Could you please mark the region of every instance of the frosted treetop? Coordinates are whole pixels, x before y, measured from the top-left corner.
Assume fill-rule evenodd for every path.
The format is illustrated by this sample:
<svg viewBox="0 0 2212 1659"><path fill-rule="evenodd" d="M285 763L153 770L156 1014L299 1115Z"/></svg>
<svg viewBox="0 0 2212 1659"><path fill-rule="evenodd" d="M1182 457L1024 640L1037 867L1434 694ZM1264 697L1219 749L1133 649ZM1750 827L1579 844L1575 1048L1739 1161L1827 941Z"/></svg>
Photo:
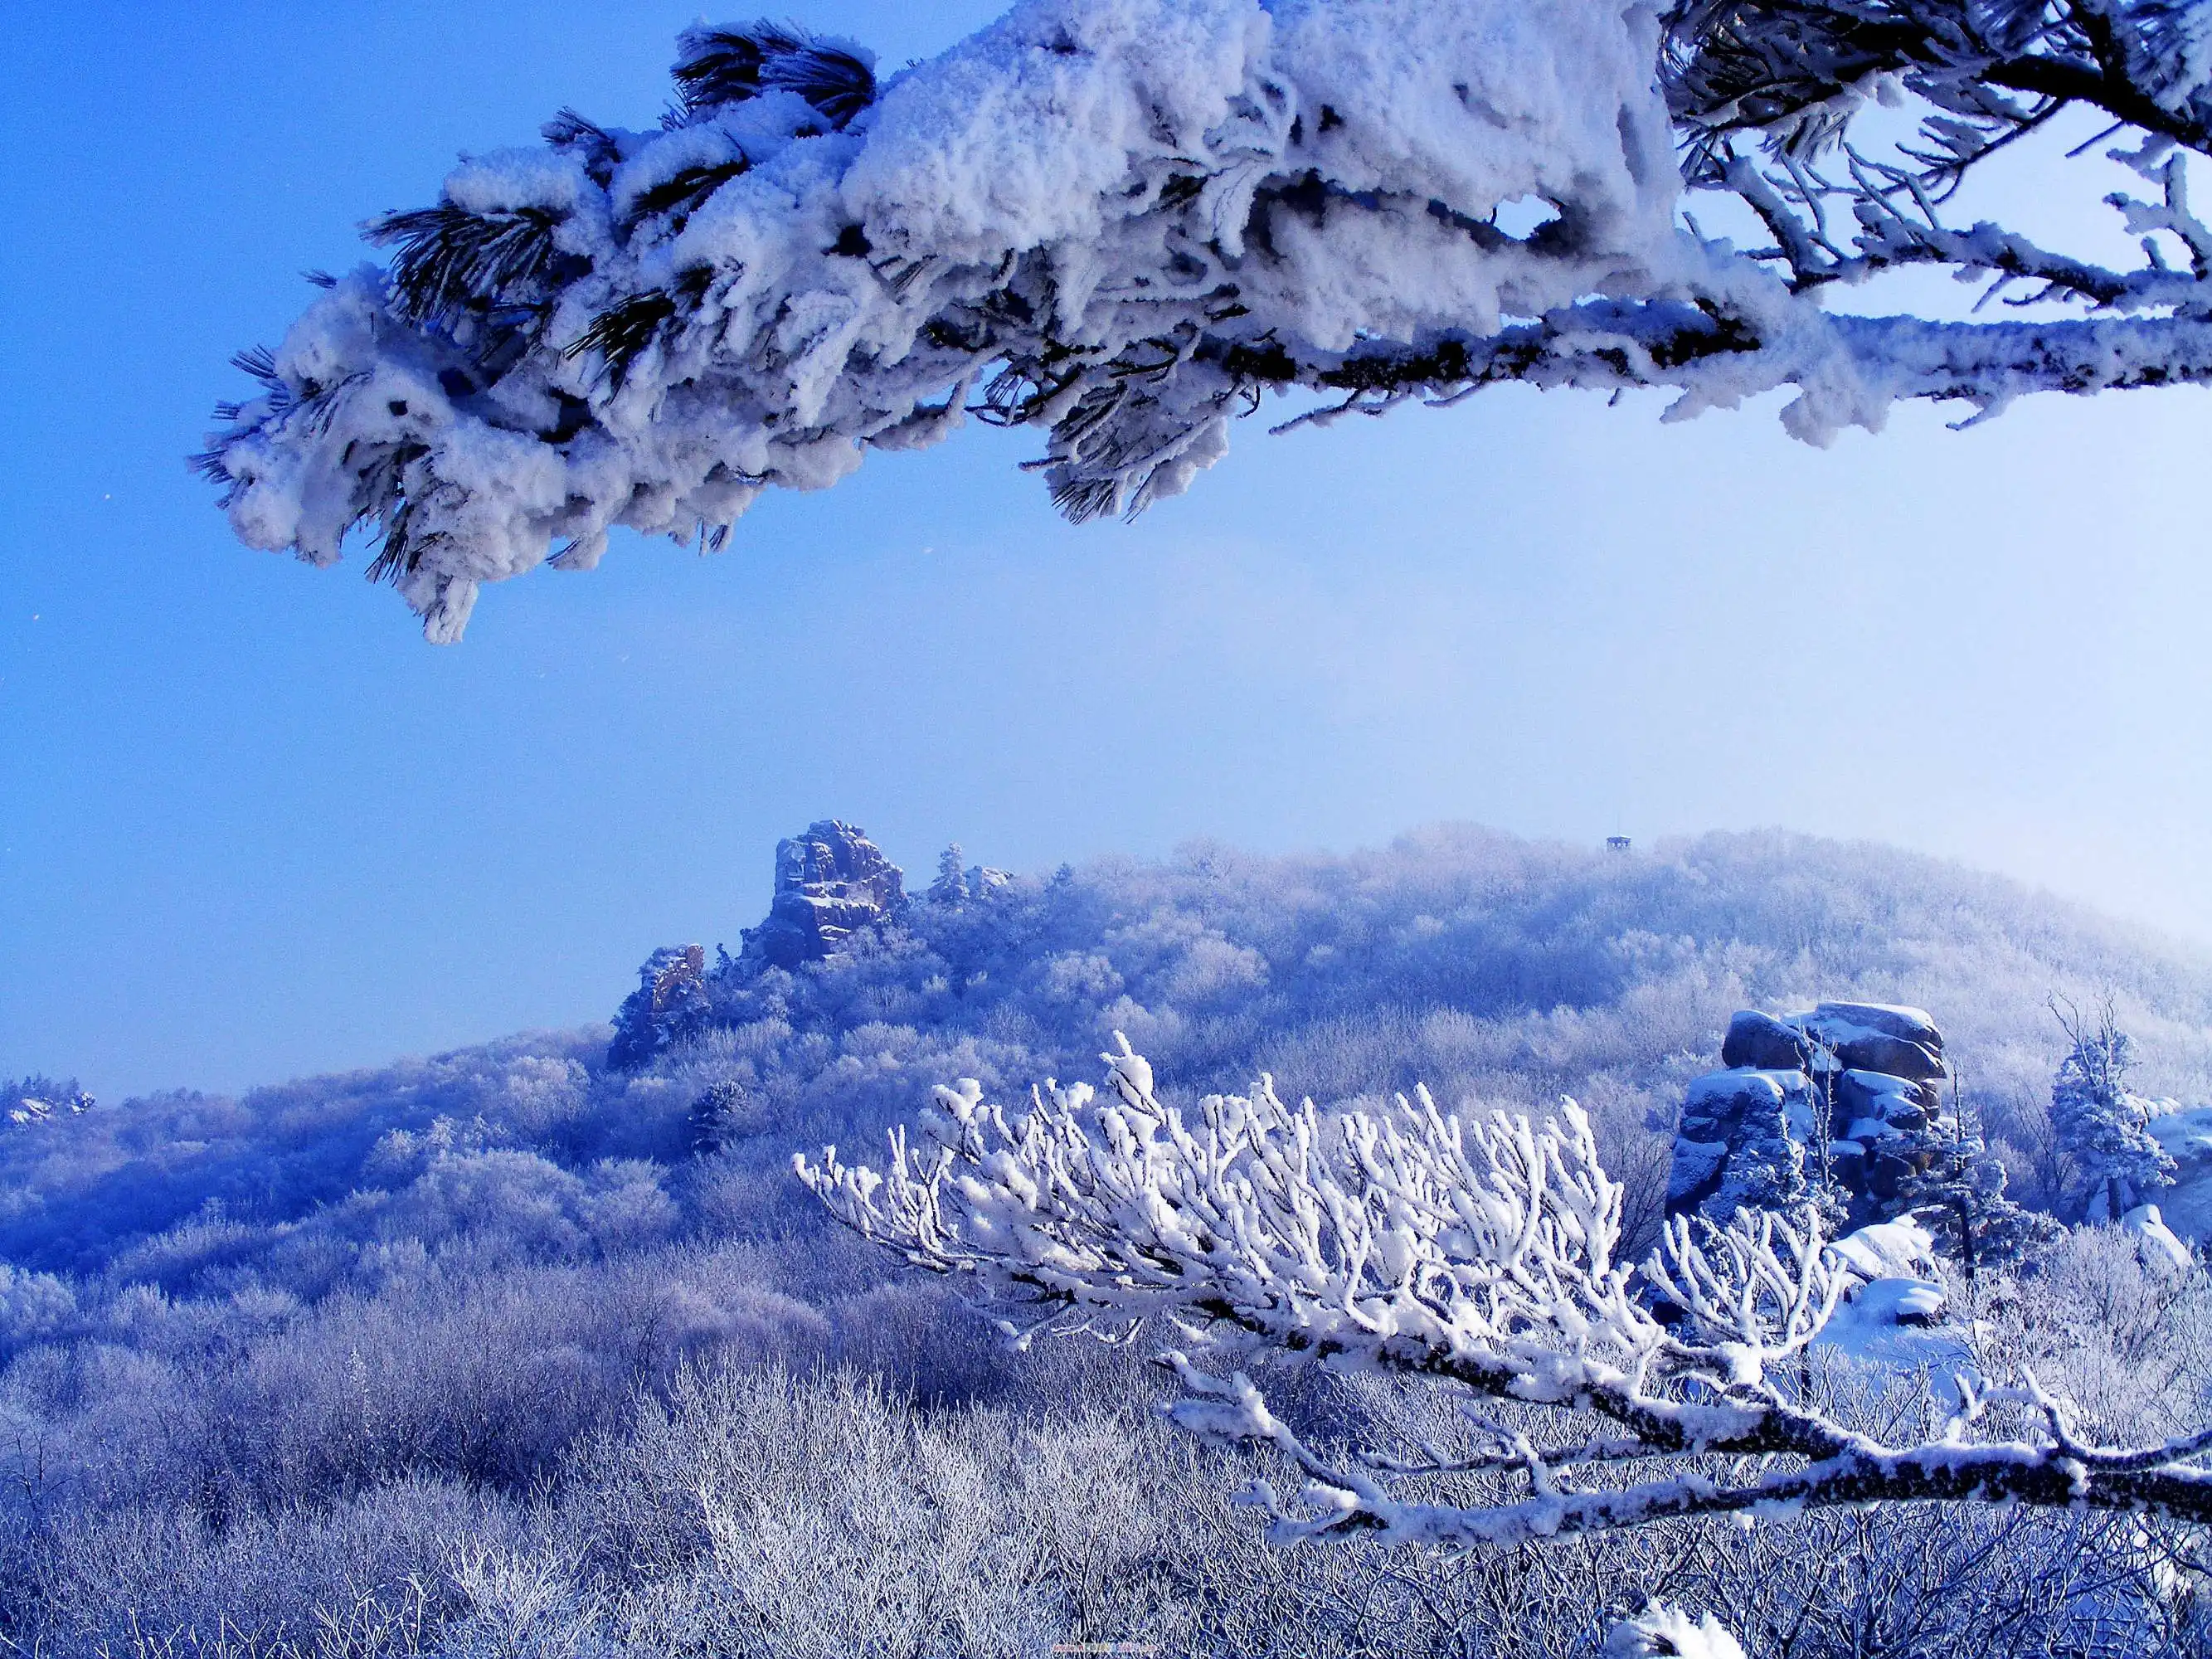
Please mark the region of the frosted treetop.
<svg viewBox="0 0 2212 1659"><path fill-rule="evenodd" d="M1680 414L1794 385L1790 428L1817 442L1909 397L1966 398L1989 410L2032 389L2092 390L2212 378L2204 297L2212 235L2189 211L2185 154L2206 149L2212 7L2161 0L1793 0L1769 5L1570 0L1029 0L938 58L883 80L863 47L776 25L692 28L679 40L673 104L657 128L630 131L562 111L536 146L471 156L447 178L435 205L370 222L386 260L335 279L276 349L240 355L260 393L229 406L201 460L242 540L328 565L353 529L436 641L459 639L480 586L544 564L588 568L617 525L716 547L763 488L831 485L876 448L933 443L968 416L1044 428L1046 481L1071 518L1131 512L1180 490L1225 449L1228 422L1273 389L1325 393L1328 414L1451 398L1500 380L1589 387L1675 386ZM1951 226L1942 204L1981 160L2079 103L2108 112L2151 199L2114 204L2146 251L2140 267L2106 270L1990 225ZM1836 314L1822 291L1912 264L1937 264L2042 304L2037 320L1954 323ZM1684 210L1686 189L1730 197L1768 246L1706 237ZM1861 116L1887 102L1918 115L1887 148L1863 137Z"/></svg>

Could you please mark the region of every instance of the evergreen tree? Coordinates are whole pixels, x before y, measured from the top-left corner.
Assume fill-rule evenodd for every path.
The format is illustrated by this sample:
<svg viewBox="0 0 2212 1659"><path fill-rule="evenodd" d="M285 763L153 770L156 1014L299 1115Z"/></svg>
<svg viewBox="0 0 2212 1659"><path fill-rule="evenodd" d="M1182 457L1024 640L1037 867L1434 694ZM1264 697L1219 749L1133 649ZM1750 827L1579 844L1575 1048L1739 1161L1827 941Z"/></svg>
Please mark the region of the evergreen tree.
<svg viewBox="0 0 2212 1659"><path fill-rule="evenodd" d="M739 1080L726 1080L711 1086L695 1099L688 1114L694 1156L708 1157L759 1127L759 1101L755 1091Z"/></svg>
<svg viewBox="0 0 2212 1659"><path fill-rule="evenodd" d="M2106 992L2089 1015L2055 994L2048 1004L2070 1043L2052 1082L2051 1115L2061 1148L2072 1158L2081 1174L2076 1206L2081 1220L2115 1220L2173 1182L2177 1166L2147 1127L2152 1103L2125 1088L2125 1079L2134 1062L2132 1043L2116 1024L2113 997Z"/></svg>
<svg viewBox="0 0 2212 1659"><path fill-rule="evenodd" d="M971 895L963 864L963 848L956 842L949 845L940 855L937 875L926 892L928 901L940 905L957 906L965 903Z"/></svg>
<svg viewBox="0 0 2212 1659"><path fill-rule="evenodd" d="M1949 1073L1948 1110L1932 1116L1920 1150L1926 1161L1903 1185L1899 1208L1928 1228L1942 1253L1961 1264L1971 1278L1982 1268L2017 1263L2059 1229L2050 1218L2023 1207L2006 1196L2007 1173L2002 1162L1989 1149L1980 1113L1954 1067Z"/></svg>
<svg viewBox="0 0 2212 1659"><path fill-rule="evenodd" d="M1186 489L1226 450L1231 422L1277 392L1321 401L1305 420L1458 398L1502 381L1604 392L1666 387L1679 416L1795 386L1785 427L1820 445L1905 399L1966 402L1992 416L2028 392L2078 393L2212 381L2212 233L2189 205L2189 170L2212 155L2212 69L2200 5L2180 0L1679 0L1664 7L1481 1L1411 7L1324 0L1273 9L1162 0L1060 0L1024 8L881 88L865 48L773 22L684 33L665 116L637 129L557 113L539 151L483 149L464 159L430 204L368 222L386 265L331 278L281 343L234 360L252 382L198 458L244 540L328 565L356 534L437 641L459 638L483 582L596 563L620 527L716 549L767 488L818 489L849 473L865 449L913 449L949 438L967 416L1040 428L1053 501L1074 520L1135 512ZM1829 294L1934 269L2037 310L1944 318L1879 304L1832 307ZM2016 225L1958 222L1945 204L2001 155L2065 240L2041 246ZM1556 216L1516 235L1498 210L1526 200Z"/></svg>

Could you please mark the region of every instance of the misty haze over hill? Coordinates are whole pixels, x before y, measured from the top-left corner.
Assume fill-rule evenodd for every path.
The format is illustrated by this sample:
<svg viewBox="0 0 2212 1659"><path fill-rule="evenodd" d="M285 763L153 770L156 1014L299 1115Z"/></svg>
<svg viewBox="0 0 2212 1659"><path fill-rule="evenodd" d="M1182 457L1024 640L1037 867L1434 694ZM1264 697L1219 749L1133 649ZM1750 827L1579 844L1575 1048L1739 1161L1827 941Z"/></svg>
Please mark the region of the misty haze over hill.
<svg viewBox="0 0 2212 1659"><path fill-rule="evenodd" d="M431 1137L441 1158L520 1155L580 1177L615 1159L653 1187L690 1186L691 1104L715 1084L738 1085L751 1115L713 1164L766 1183L749 1205L792 1208L773 1178L793 1149L833 1139L853 1146L919 1107L932 1085L964 1074L1016 1093L1046 1077L1088 1078L1113 1030L1124 1030L1180 1095L1237 1087L1261 1070L1327 1105L1426 1082L1441 1099L1540 1108L1571 1092L1625 1149L1668 1132L1684 1083L1713 1065L1731 1012L1850 998L1927 1007L2014 1164L2015 1190L2035 1181L2026 1147L2064 1042L2045 1004L2053 991L2085 1001L2110 987L2142 1054L2139 1087L2191 1102L2212 1098L2212 957L1994 877L1887 848L1775 833L1715 835L1620 854L1442 825L1351 856L1257 857L1196 843L1165 862L1109 859L1054 874L990 875L974 893L933 899L918 873L904 906L796 971L753 962L706 971L702 1007L643 1063L611 1066L604 1029L514 1036L428 1058L216 1097L185 1090L138 1098L1 1141L0 1255L44 1267L101 1268L118 1249L216 1200L235 1227L346 1228L329 1206L375 1206L408 1188ZM734 946L744 919L702 917L702 938Z"/></svg>

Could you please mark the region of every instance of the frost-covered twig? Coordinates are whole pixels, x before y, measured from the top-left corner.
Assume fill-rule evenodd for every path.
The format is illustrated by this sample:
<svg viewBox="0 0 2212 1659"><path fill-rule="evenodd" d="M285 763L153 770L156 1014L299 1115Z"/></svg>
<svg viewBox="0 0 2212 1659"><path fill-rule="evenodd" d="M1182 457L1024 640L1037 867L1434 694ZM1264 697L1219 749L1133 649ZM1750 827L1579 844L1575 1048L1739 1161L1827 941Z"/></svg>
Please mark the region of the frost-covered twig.
<svg viewBox="0 0 2212 1659"><path fill-rule="evenodd" d="M1282 1540L1355 1530L1464 1548L1635 1525L1656 1519L1897 1500L1944 1499L2149 1510L2191 1521L2212 1520L2211 1434L2133 1449L2087 1446L2032 1376L2004 1389L1962 1379L1960 1410L1935 1442L1891 1447L1827 1418L1785 1384L1784 1364L1817 1337L1837 1303L1844 1273L1812 1224L1742 1213L1724 1230L1678 1220L1644 1264L1618 1261L1621 1191L1601 1170L1587 1118L1571 1100L1551 1120L1446 1113L1422 1090L1385 1109L1329 1115L1284 1102L1264 1076L1247 1096L1209 1096L1188 1114L1158 1099L1150 1066L1117 1032L1106 1095L1049 1082L1012 1117L971 1081L939 1091L917 1137L895 1132L884 1170L799 1158L797 1173L844 1224L931 1270L967 1275L1008 1310L1010 1334L1151 1317L1172 1322L1228 1363L1201 1366L1179 1351L1164 1356L1185 1384L1176 1420L1212 1439L1272 1447L1305 1477L1297 1504L1255 1492ZM1275 1416L1240 1362L1259 1354L1429 1379L1484 1399L1597 1413L1613 1426L1547 1447L1534 1431L1473 1407L1474 1454L1333 1460ZM1390 1478L1456 1474L1521 1480L1526 1495L1457 1505L1398 1496ZM1974 1437L1996 1405L2023 1410L2042 1430L2027 1438Z"/></svg>
<svg viewBox="0 0 2212 1659"><path fill-rule="evenodd" d="M1678 415L1794 386L1790 429L1817 442L1910 398L1967 399L1989 414L2021 393L2197 383L2212 379L2212 237L2188 208L2185 159L2212 149L2204 7L2168 0L2057 0L1975 8L1950 0L1683 0L1670 9L1575 0L1024 0L942 57L878 82L865 50L772 23L686 32L675 70L679 100L659 130L624 131L562 112L538 149L495 151L465 161L431 207L383 216L367 232L392 258L334 281L276 350L240 356L260 395L227 408L201 460L245 541L329 564L356 529L436 640L459 637L480 586L538 566L590 567L617 526L716 546L763 489L830 486L878 449L937 442L969 416L1045 431L1041 470L1070 517L1131 512L1182 489L1224 451L1229 422L1272 390L1322 393L1330 414L1454 399L1491 384L1679 389ZM2110 198L2146 252L2125 270L2045 247L1999 224L1948 228L1937 210L1987 159L2080 106L2140 137L2118 156L2161 187L2157 203ZM1931 264L2016 298L2087 308L2072 325L1844 318L1821 308L1822 289ZM1772 245L1740 249L1685 229L1684 185L1748 206ZM1888 102L1917 108L1911 137L1877 143L1866 112ZM1522 234L1504 229L1533 202L1550 216Z"/></svg>

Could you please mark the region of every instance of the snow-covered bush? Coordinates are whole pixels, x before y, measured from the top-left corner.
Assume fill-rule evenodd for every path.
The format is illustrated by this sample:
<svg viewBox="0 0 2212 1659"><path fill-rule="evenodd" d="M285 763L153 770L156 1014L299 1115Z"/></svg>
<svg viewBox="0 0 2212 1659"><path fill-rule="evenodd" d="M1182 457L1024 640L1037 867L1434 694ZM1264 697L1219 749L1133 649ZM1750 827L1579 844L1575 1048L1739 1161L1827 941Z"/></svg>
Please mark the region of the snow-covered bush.
<svg viewBox="0 0 2212 1659"><path fill-rule="evenodd" d="M0 1363L19 1346L56 1333L76 1310L76 1298L69 1285L53 1275L20 1269L0 1261Z"/></svg>
<svg viewBox="0 0 2212 1659"><path fill-rule="evenodd" d="M618 526L716 545L764 488L829 486L879 449L933 443L968 416L1045 428L1048 483L1072 517L1132 510L1181 490L1225 450L1228 422L1273 391L1319 392L1332 414L1458 398L1494 383L1679 390L1678 416L1793 385L1790 428L1819 443L1906 398L1964 399L1989 414L2022 393L2175 384L2212 378L2205 294L2212 236L2189 210L2188 163L2212 148L2212 99L2199 9L2166 0L1960 6L1953 0L1682 0L1670 7L1568 0L1029 0L935 59L879 79L865 49L777 24L688 29L678 42L677 106L657 131L603 126L565 109L544 127L545 147L477 154L447 178L437 204L372 222L392 261L339 277L278 347L237 359L260 383L201 458L243 539L326 565L356 526L381 544L369 571L393 580L434 640L459 638L481 585L538 567L589 568ZM2105 197L2142 251L2115 268L1960 214L1953 199L1995 154L2042 144L2046 187ZM2024 319L1951 320L1829 310L1825 296L1891 271L1928 266L2030 304Z"/></svg>
<svg viewBox="0 0 2212 1659"><path fill-rule="evenodd" d="M2200 1267L2178 1271L2163 1260L2148 1261L2135 1233L2106 1223L2069 1229L2036 1253L2032 1273L1987 1285L1953 1287L1970 1324L1978 1365L1996 1371L2033 1370L2043 1385L2068 1401L2088 1433L2106 1443L2149 1440L2182 1431L2212 1400L2212 1284Z"/></svg>
<svg viewBox="0 0 2212 1659"><path fill-rule="evenodd" d="M1206 1439L1273 1449L1304 1477L1303 1492L1287 1504L1263 1485L1252 1493L1278 1541L1372 1530L1389 1541L1479 1549L1686 1517L1937 1498L2212 1520L2212 1430L2192 1419L2166 1437L2115 1449L2030 1372L1959 1376L1959 1406L1936 1438L1897 1444L1858 1432L1825 1411L1790 1374L1837 1309L1847 1269L1820 1238L1816 1218L1741 1210L1723 1229L1677 1217L1645 1262L1620 1259L1621 1192L1601 1170L1587 1116L1571 1099L1540 1126L1518 1115L1446 1115L1427 1093L1325 1120L1310 1102L1291 1108L1264 1074L1247 1096L1207 1096L1188 1114L1161 1103L1150 1064L1117 1032L1103 1102L1087 1085L1043 1085L1028 1112L1009 1118L972 1079L939 1088L915 1135L896 1129L884 1170L796 1155L795 1171L840 1222L924 1268L969 1277L1002 1305L1010 1337L1059 1328L1127 1340L1148 1321L1173 1322L1224 1364L1275 1358L1427 1379L1470 1397L1455 1441L1349 1459L1309 1443L1275 1412L1244 1370L1218 1376L1171 1349L1164 1357L1186 1387L1175 1419ZM1504 1476L1516 1486L1480 1503L1450 1506L1407 1496L1389 1477L1475 1473ZM1531 1429L1495 1416L1492 1401L1557 1407L1565 1419ZM1747 1460L1721 1480L1700 1466L1713 1457Z"/></svg>
<svg viewBox="0 0 2212 1659"><path fill-rule="evenodd" d="M1881 1653L1996 1659L2040 1650L2183 1656L2197 1637L2185 1601L2158 1589L2158 1558L2135 1523L2027 1511L1833 1510L1742 1528L1681 1522L1472 1559L1352 1541L1325 1553L1268 1551L1224 1497L1212 1458L1142 1409L1158 1393L1120 1351L1092 1351L1083 1389L1054 1370L1011 1400L953 1411L915 1411L886 1392L846 1379L720 1365L696 1369L583 1439L536 1505L452 1482L404 1479L282 1514L128 1508L70 1520L37 1553L34 1618L8 1626L11 1638L60 1659L143 1650L325 1659L333 1651L410 1656L518 1650L464 1642L461 1632L522 1617L543 1651L647 1656L684 1650L811 1652L825 1628L838 1653L902 1652L934 1631L951 1651L1012 1655L1061 1642L1154 1642L1168 1652L1233 1652L1288 1659L1378 1650L1427 1659L1480 1652L1504 1659L1597 1659L1609 1626L1661 1595L1739 1631L1748 1651L1823 1659ZM1835 1408L1894 1421L1898 1402L1838 1388ZM33 1579L0 1576L0 1606ZM732 1524L757 1514L774 1522L765 1537ZM808 1571L778 1572L770 1544ZM964 1514L939 1515L948 1492L970 1505ZM1082 1356L1058 1344L1034 1361Z"/></svg>
<svg viewBox="0 0 2212 1659"><path fill-rule="evenodd" d="M2051 1084L2050 1116L2059 1151L2070 1160L2083 1190L2075 1202L2075 1214L2092 1221L2115 1221L2173 1182L2176 1163L2146 1126L2160 1105L2127 1089L2126 1078L2135 1062L2133 1042L2117 1025L2112 997L2107 993L2090 1016L2054 998L2051 1006L2070 1043Z"/></svg>
<svg viewBox="0 0 2212 1659"><path fill-rule="evenodd" d="M441 1626L459 1614L462 1601L443 1571L456 1537L507 1540L522 1533L522 1516L497 1497L452 1482L410 1480L368 1490L322 1510L240 1513L218 1528L201 1511L128 1509L73 1520L60 1528L39 1571L42 1650L57 1655L198 1653L216 1659L316 1654L428 1654Z"/></svg>

